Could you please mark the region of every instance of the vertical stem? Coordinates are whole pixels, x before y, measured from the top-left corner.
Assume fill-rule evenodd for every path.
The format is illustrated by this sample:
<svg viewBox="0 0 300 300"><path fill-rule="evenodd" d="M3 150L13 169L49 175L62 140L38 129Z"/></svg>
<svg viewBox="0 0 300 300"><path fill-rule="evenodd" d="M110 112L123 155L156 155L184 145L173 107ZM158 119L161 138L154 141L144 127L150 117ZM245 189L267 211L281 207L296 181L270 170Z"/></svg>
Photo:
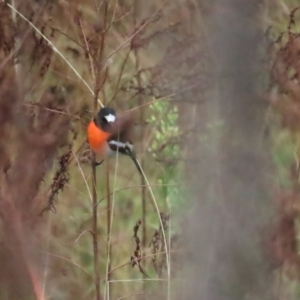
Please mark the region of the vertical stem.
<svg viewBox="0 0 300 300"><path fill-rule="evenodd" d="M146 183L144 178L141 174L141 190L142 208L142 244L144 250L146 248L147 240L146 221ZM144 161L142 158L141 163L141 165L144 170ZM141 112L141 120L143 116L143 115ZM145 260L142 262L145 263ZM145 275L144 276L145 278Z"/></svg>
<svg viewBox="0 0 300 300"><path fill-rule="evenodd" d="M99 265L98 248L97 229L98 225L97 204L96 180L96 167L94 163L92 165L92 188L93 208L93 226L92 230L93 234L93 245L94 265L94 276L96 295L96 300L100 300L101 299L100 292L100 278ZM92 159L93 162L95 162L95 154L93 154Z"/></svg>
<svg viewBox="0 0 300 300"><path fill-rule="evenodd" d="M109 261L108 263L107 272L108 270L107 280L110 281L111 277L110 273L111 269L111 245L109 245L111 232L111 212L112 214L111 207L110 187L109 178L109 160L106 160L106 182L107 202L107 256Z"/></svg>
<svg viewBox="0 0 300 300"><path fill-rule="evenodd" d="M97 202L96 181L96 164L95 166L96 158L93 152L92 159L92 181L93 213L93 243L94 265L94 275L96 295L96 300L101 300L100 285L100 273L99 266L98 245L97 233L98 221L97 207L98 208ZM100 84L101 75L103 70L102 69L102 62L104 50L105 42L105 29L101 37L101 42L97 52L98 63L96 65L96 73L94 91L94 115L96 115L98 107L98 97L100 89L104 85L105 77L104 75L103 82ZM104 9L104 18L103 20L104 28L106 27L108 6L107 0L105 0L104 3L105 8Z"/></svg>
<svg viewBox="0 0 300 300"><path fill-rule="evenodd" d="M97 210L98 206L97 202L96 179L97 179L96 174L96 157L94 153L92 155L92 188L93 216L93 244L94 266L94 276L96 295L96 300L100 300L101 299L100 288L100 274L99 267L98 246L97 232L98 222L98 217ZM97 111L97 102L99 91L99 83L100 73L101 71L99 67L97 67L95 84L94 93L94 115L96 115Z"/></svg>
<svg viewBox="0 0 300 300"><path fill-rule="evenodd" d="M146 235L146 184L144 176L141 175L141 188L142 210L142 243L143 249L147 248L146 247L147 236ZM141 80L141 76L139 70L139 64L140 64L139 60L138 49L134 49L136 66L137 76L137 81L139 93L138 94L138 105L141 106L143 105L143 99L141 93L142 87ZM137 0L136 2L135 0L134 7L134 26L136 29L137 25L138 5L138 4ZM143 123L144 119L144 110L142 107L140 110L140 122ZM140 137L141 141L142 149L142 153L144 152L143 141L143 134L142 132ZM140 163L143 170L144 168L144 160L141 156L140 161ZM145 261L142 262L145 263Z"/></svg>
<svg viewBox="0 0 300 300"><path fill-rule="evenodd" d="M142 224L143 232L142 241L143 249L147 248L146 247L147 240L146 223L146 185L145 180L143 176L141 176L141 184L142 188L141 192L142 198ZM141 165L144 170L144 164L142 159Z"/></svg>
<svg viewBox="0 0 300 300"><path fill-rule="evenodd" d="M17 87L18 91L18 96L21 97L22 93L22 87L21 72L21 68L20 63L18 60L18 54L20 46L20 39L18 35L18 34L15 33L14 40L14 66L16 78ZM12 20L14 24L15 28L15 32L19 32L18 29L18 25L16 17L16 12L15 10L11 10L11 14ZM15 0L12 0L11 3L12 7L16 8Z"/></svg>

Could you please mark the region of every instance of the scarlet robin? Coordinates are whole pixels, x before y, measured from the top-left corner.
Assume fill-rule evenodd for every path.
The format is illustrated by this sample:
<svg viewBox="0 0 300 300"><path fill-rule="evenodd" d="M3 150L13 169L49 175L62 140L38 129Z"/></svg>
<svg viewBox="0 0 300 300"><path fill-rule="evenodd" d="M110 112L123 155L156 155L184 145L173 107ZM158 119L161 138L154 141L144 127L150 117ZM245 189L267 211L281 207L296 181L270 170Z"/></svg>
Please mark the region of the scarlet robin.
<svg viewBox="0 0 300 300"><path fill-rule="evenodd" d="M89 124L87 129L88 141L92 150L96 155L105 156L110 156L115 154L118 152L128 156L132 159L138 170L142 174L141 169L136 157L134 150L134 146L129 138L129 134L133 124L132 118L127 115L119 117L116 114L115 110L109 107L101 108L99 112ZM103 161L96 163L96 165L100 165Z"/></svg>

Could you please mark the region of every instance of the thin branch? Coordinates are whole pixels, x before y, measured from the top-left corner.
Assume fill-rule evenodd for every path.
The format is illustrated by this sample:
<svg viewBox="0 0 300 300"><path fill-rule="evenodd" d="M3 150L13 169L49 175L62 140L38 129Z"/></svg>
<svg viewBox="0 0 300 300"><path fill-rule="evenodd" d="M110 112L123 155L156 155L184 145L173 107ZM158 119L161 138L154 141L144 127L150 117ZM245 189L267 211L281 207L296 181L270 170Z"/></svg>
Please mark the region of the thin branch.
<svg viewBox="0 0 300 300"><path fill-rule="evenodd" d="M138 160L136 160L140 167L140 169L147 185L148 185L149 190L151 197L153 203L158 216L162 232L164 246L166 251L166 261L167 269L168 283L170 280L170 274L171 276L170 269L170 263L168 251L168 246L165 231L163 224L163 223L159 209L156 199L153 192L151 188L148 180L145 174L143 169L140 164Z"/></svg>
<svg viewBox="0 0 300 300"><path fill-rule="evenodd" d="M3 0L2 0L7 6L15 12L33 28L43 39L47 41L49 45L53 50L55 52L61 57L76 75L84 84L93 95L95 96L95 94L94 92L88 84L82 77L79 73L73 66L59 50L40 30L30 21L22 14L11 5ZM103 106L102 102L98 99L97 100L101 106Z"/></svg>
<svg viewBox="0 0 300 300"><path fill-rule="evenodd" d="M157 11L155 11L153 15L137 30L136 30L134 34L127 39L124 43L115 49L112 53L107 56L106 60L107 60L121 49L123 48L132 41L133 38L144 29L147 25L151 23L152 19L157 15L164 5L165 5L166 1L164 1L160 7L159 7Z"/></svg>
<svg viewBox="0 0 300 300"><path fill-rule="evenodd" d="M119 17L115 20L114 21L112 16L112 20L108 27L104 30L107 31L112 27L113 23L114 24L121 20L131 13L130 9L129 11L125 12L123 13L125 14L121 14L120 17ZM130 8L132 6L131 4Z"/></svg>
<svg viewBox="0 0 300 300"><path fill-rule="evenodd" d="M109 259L108 268L107 266L108 274L108 281L112 280L111 279L110 277L111 265L111 246L109 246L109 238L111 234L111 212L112 214L111 207L110 186L110 184L109 179L110 181L109 174L109 160L106 160L106 187L107 197L106 195L107 201L107 254Z"/></svg>
<svg viewBox="0 0 300 300"><path fill-rule="evenodd" d="M38 103L36 104L22 103L22 105L30 107L37 108L44 110L45 110L62 115L66 115L79 120L85 124L87 125L87 123L81 118L80 117L73 114L58 110L54 109L49 109L51 108L44 107Z"/></svg>
<svg viewBox="0 0 300 300"><path fill-rule="evenodd" d="M110 291L109 288L109 283L108 279L110 274L109 271L109 266L111 262L110 260L111 258L109 254L110 253L111 245L111 233L108 237L107 248L108 246L107 257L106 274L105 279L106 277L105 294L105 295L107 298L109 300L109 298L108 296ZM112 227L113 221L113 217L115 202L115 190L117 179L118 165L119 159L118 161L119 156L119 152L117 150L116 157L116 161L114 177L114 181L113 188L114 186L112 201L111 205L110 222L110 228Z"/></svg>
<svg viewBox="0 0 300 300"><path fill-rule="evenodd" d="M145 179L143 175L144 174L140 174L141 186L141 191L142 213L142 251L145 251L147 242L147 234L146 213L147 209L146 202L146 196ZM140 66L139 56L138 49L136 48L134 49L135 59L135 64L137 75L137 80L138 92L139 90L140 92L142 87L141 80L141 73L139 72ZM136 28L137 24L138 11L137 10L138 0L135 0L134 3L134 14L133 12L134 25ZM138 95L138 102L139 106L143 106L143 99L141 93L139 92ZM142 154L144 151L144 135L142 131L140 139L142 147ZM140 111L140 122L143 123L144 119L144 111L142 108ZM141 165L143 169L144 167L144 161L142 157L141 159ZM143 278L147 277L145 273L143 271ZM145 282L142 290L145 290L146 286ZM142 262L144 262L143 266L145 269L145 261Z"/></svg>
<svg viewBox="0 0 300 300"><path fill-rule="evenodd" d="M154 187L171 186L178 186L179 184L180 183L175 183L173 184L152 184L150 185L146 184L143 186L147 187L152 186L150 187ZM116 192L133 188L141 188L141 185L132 185L134 186L129 186L112 191L114 192L109 193L110 196L114 194ZM107 196L105 197L104 197L98 201L98 205L101 201L105 200Z"/></svg>
<svg viewBox="0 0 300 300"><path fill-rule="evenodd" d="M119 84L121 80L124 70L125 67L131 51L131 48L126 55L120 70L118 80L115 88L115 92L109 103L113 102L113 101L115 98L119 90Z"/></svg>
<svg viewBox="0 0 300 300"><path fill-rule="evenodd" d="M90 53L88 41L87 42L86 36L84 32L81 17L79 20L80 24L81 32L82 30L82 35L84 39L85 45L86 43L86 48L88 49L87 53L88 53L90 64L92 75L93 80L95 80L95 74L93 62L93 58L97 63L97 59Z"/></svg>
<svg viewBox="0 0 300 300"><path fill-rule="evenodd" d="M78 264L71 260L62 256L54 254L48 252L44 253L50 256L64 260L72 264L80 269L84 272L91 277L93 276L86 270Z"/></svg>
<svg viewBox="0 0 300 300"><path fill-rule="evenodd" d="M48 25L53 31L57 31L58 32L80 47L86 52L90 55L88 56L92 56L92 58L96 61L98 60L93 56L91 52L90 53L88 46L87 48L85 47L74 39L67 34L62 31L59 29L50 25ZM80 20L80 25L81 23L81 18Z"/></svg>
<svg viewBox="0 0 300 300"><path fill-rule="evenodd" d="M101 300L100 285L99 257L98 248L98 236L97 232L98 224L98 212L97 207L98 209L96 186L97 188L96 166L95 161L96 163L96 158L95 153L92 153L92 185L93 193L92 197L93 201L93 244L94 266L94 274L95 278L94 279L96 294L96 300ZM102 70L102 60L104 52L106 33L105 35L105 31L101 36L101 42L97 52L98 63L96 65L95 75L94 98L94 115L96 115L98 108L98 97L100 89L100 85L102 88L106 78L105 76L102 81L102 85L99 84L101 78ZM104 17L103 23L105 27L107 22L108 6L108 0L104 0Z"/></svg>
<svg viewBox="0 0 300 300"><path fill-rule="evenodd" d="M76 154L72 151L72 153L74 157L75 158L78 165L79 170L81 174L87 188L88 193L91 201L92 203L92 198L93 198L89 187L86 179L81 166Z"/></svg>
<svg viewBox="0 0 300 300"><path fill-rule="evenodd" d="M123 296L117 299L118 300L124 299L130 297L139 295L143 295L144 293L144 291L139 293L134 293Z"/></svg>
<svg viewBox="0 0 300 300"><path fill-rule="evenodd" d="M96 294L96 299L99 300L101 299L100 288L100 283L99 281L100 277L99 266L98 245L98 236L97 232L98 226L97 201L96 180L96 165L94 162L96 161L94 152L92 155L92 203L92 221L93 243L93 248L94 270L94 279Z"/></svg>
<svg viewBox="0 0 300 300"><path fill-rule="evenodd" d="M150 258L157 255L164 255L166 254L165 250L164 252L160 252L153 254L154 253L141 257L140 260L144 260L145 259ZM131 265L132 263L131 261L127 261L127 262L114 268L110 271L110 274L121 268L122 268L128 265ZM100 278L101 281L105 279L106 279L106 278L108 274L105 275ZM171 251L172 253L175 252L177 253L181 251Z"/></svg>

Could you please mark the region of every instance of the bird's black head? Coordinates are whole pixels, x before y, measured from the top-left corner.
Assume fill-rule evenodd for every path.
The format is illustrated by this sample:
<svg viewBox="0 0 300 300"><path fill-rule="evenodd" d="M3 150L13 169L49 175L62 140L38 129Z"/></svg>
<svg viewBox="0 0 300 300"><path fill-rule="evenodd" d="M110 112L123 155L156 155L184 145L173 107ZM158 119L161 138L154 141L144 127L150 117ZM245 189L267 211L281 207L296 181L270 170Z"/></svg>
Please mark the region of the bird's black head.
<svg viewBox="0 0 300 300"><path fill-rule="evenodd" d="M97 115L95 119L94 119L97 125L101 127L103 130L108 129L110 124L114 123L116 119L116 113L114 109L107 107L103 107L105 108L101 108Z"/></svg>

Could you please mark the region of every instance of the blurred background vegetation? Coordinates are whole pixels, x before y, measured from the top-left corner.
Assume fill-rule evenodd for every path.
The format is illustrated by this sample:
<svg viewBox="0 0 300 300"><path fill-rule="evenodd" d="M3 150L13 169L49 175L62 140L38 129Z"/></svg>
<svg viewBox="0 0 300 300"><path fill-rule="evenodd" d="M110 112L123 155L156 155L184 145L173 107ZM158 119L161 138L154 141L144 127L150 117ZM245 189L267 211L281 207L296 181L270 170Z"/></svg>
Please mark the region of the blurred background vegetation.
<svg viewBox="0 0 300 300"><path fill-rule="evenodd" d="M225 132L223 119L213 119L203 105L216 96L218 82L215 78L218 62L212 44L208 21L217 11L222 13L231 7L224 5L218 6L218 1L185 0L163 1L127 1L123 0L83 1L15 1L0 1L0 163L1 167L0 184L0 299L184 299L187 286L182 271L185 266L185 251L183 233L189 213L193 208L189 188L185 183L192 176L199 181L206 176L205 172L196 178L189 167L194 158L192 143L196 138L204 150L214 152ZM259 78L262 89L259 99L263 103L264 125L263 135L270 147L268 154L274 171L267 173L273 183L268 186L277 215L263 245L273 266L272 273L276 278L283 299L299 299L300 260L298 246L300 204L299 183L300 161L299 50L300 3L295 0L256 1L258 33L264 36L260 51L265 53L259 64L261 70ZM96 181L93 181L89 147L86 142L86 127L102 104L117 109L119 114L129 111L135 116L134 141L138 158L146 175L146 179L139 174L128 157L107 160L97 170ZM154 206L152 192L157 202L159 213ZM162 233L166 236L167 248ZM95 205L94 188L97 196Z"/></svg>

